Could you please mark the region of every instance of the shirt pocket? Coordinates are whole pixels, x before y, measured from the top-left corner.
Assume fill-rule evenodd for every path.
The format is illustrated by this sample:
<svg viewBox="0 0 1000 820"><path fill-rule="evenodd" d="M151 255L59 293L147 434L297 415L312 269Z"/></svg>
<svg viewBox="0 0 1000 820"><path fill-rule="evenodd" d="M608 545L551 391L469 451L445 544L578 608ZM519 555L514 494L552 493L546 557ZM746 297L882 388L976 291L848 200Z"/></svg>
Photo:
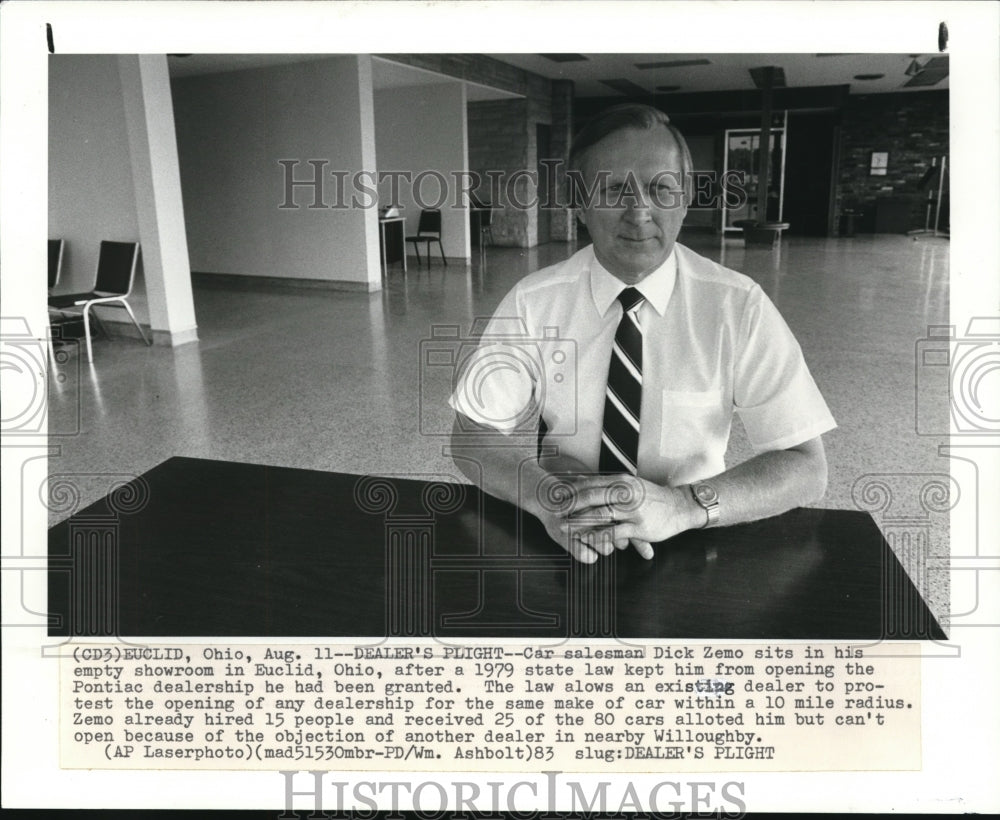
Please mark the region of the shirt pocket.
<svg viewBox="0 0 1000 820"><path fill-rule="evenodd" d="M711 449L722 415L721 390L697 391L664 390L661 396L660 452L663 456L682 458Z"/></svg>

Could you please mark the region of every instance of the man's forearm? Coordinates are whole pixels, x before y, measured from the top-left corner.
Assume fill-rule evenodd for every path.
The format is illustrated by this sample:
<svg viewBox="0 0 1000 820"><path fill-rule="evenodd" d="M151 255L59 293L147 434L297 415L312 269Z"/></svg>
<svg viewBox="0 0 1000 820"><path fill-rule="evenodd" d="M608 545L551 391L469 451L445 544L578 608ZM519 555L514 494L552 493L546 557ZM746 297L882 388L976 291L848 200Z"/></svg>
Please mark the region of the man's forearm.
<svg viewBox="0 0 1000 820"><path fill-rule="evenodd" d="M489 431L469 432L467 425L460 428L457 424L451 440L451 455L461 472L474 484L490 495L520 506L536 516L540 507L538 496L538 487L549 474L537 463L537 443L528 436L520 435L507 436Z"/></svg>
<svg viewBox="0 0 1000 820"><path fill-rule="evenodd" d="M573 476L565 476L566 471L572 474L582 465L562 459L544 459L545 467L538 463L537 437L505 436L492 432L460 433L458 424L452 438L451 454L459 469L475 484L489 494L514 504L539 519L549 536L578 560L591 564L602 554L606 554L614 548L610 541L600 545L585 543L578 534L563 529L568 517L574 512L577 500Z"/></svg>
<svg viewBox="0 0 1000 820"><path fill-rule="evenodd" d="M705 481L717 491L719 502L719 515L716 525L729 525L769 517L817 500L825 490L826 464L821 439L817 439L794 448L763 454ZM708 513L694 498L690 486L663 486L629 476L616 479L629 491L630 503L622 504L614 500L615 493L607 493L607 478L595 477L576 482L580 509L590 509L598 520L579 535L589 545L610 530L617 543L626 537L635 543L664 541L686 530L704 527L708 522ZM601 514L608 516L601 522Z"/></svg>
<svg viewBox="0 0 1000 820"><path fill-rule="evenodd" d="M817 438L798 447L785 450L762 453L707 481L719 494L720 512L718 527L761 519L818 501L825 494L827 475L826 459L821 439Z"/></svg>

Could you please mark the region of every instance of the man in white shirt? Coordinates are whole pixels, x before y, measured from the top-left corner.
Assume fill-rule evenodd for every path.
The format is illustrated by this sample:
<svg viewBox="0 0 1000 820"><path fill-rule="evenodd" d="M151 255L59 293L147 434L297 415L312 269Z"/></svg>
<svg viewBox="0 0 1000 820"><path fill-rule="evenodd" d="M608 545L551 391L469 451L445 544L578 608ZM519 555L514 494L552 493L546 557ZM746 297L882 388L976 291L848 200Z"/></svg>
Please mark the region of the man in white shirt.
<svg viewBox="0 0 1000 820"><path fill-rule="evenodd" d="M825 491L827 469L821 434L836 426L806 366L799 345L769 299L754 282L675 243L686 212L692 163L685 141L664 113L648 106L626 105L607 110L576 136L568 168L580 185L580 217L594 241L569 259L524 278L501 301L474 354L463 363L451 405L457 411L452 446L458 468L487 492L517 504L540 519L549 534L576 558L587 563L631 544L647 559L653 556L652 545L688 529L758 520L819 499ZM726 471L724 462L734 412L739 414L757 455Z"/></svg>

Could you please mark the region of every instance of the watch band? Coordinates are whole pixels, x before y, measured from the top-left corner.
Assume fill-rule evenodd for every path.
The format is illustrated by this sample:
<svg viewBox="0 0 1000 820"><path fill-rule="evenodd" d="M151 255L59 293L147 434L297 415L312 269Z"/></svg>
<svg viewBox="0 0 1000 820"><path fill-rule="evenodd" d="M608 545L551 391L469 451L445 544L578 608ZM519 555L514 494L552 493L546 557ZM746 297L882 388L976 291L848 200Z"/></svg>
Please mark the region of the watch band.
<svg viewBox="0 0 1000 820"><path fill-rule="evenodd" d="M694 499L707 513L707 518L706 523L701 527L704 528L715 525L719 521L720 515L720 506L718 494L714 487L709 484L703 482L699 482L690 485L692 495Z"/></svg>

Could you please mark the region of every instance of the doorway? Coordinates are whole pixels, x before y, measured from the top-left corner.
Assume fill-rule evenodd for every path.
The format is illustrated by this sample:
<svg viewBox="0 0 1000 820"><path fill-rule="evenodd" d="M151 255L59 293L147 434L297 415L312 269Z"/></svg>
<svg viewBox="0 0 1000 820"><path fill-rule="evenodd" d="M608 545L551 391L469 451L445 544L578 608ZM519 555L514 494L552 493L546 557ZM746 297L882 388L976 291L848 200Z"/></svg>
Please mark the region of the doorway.
<svg viewBox="0 0 1000 820"><path fill-rule="evenodd" d="M791 135L786 156L785 213L790 226L789 233L806 236L826 236L833 232L829 222L832 208L831 195L833 186L835 150L839 114L833 112L790 112L788 130Z"/></svg>
<svg viewBox="0 0 1000 820"><path fill-rule="evenodd" d="M758 180L760 141L760 129L729 129L725 131L724 179L729 181L731 173L739 173L744 181L742 187L745 193L737 207L727 207L726 197L723 197L723 231L738 231L742 229L734 224L738 221L749 219L771 222L781 222L784 209L785 128L772 128L770 135L769 148L770 152L769 173L766 214L758 216Z"/></svg>

